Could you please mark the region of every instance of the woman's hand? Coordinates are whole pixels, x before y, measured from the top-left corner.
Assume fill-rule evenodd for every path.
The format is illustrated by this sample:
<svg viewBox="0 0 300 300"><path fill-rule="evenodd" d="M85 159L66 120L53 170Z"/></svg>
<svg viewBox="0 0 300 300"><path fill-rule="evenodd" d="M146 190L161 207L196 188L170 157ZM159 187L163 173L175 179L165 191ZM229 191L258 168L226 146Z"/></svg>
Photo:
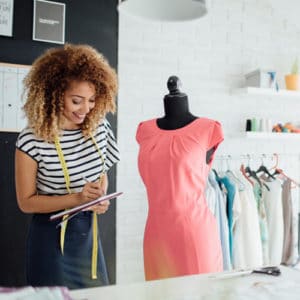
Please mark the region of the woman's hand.
<svg viewBox="0 0 300 300"><path fill-rule="evenodd" d="M83 201L88 202L94 200L106 194L108 183L107 174L104 174L102 178L97 182L94 182L86 183L81 193L84 198ZM98 214L102 214L104 213L108 210L110 203L109 199L98 204L93 206L86 209L86 211L93 211L97 213Z"/></svg>
<svg viewBox="0 0 300 300"><path fill-rule="evenodd" d="M85 210L90 211L92 211L97 213L98 214L103 214L108 210L110 203L110 202L111 201L108 200L104 201L94 206L90 207Z"/></svg>
<svg viewBox="0 0 300 300"><path fill-rule="evenodd" d="M105 193L104 189L103 188L100 183L101 182L89 182L85 184L81 192L80 193L80 201L83 203L89 202L94 200L104 195Z"/></svg>

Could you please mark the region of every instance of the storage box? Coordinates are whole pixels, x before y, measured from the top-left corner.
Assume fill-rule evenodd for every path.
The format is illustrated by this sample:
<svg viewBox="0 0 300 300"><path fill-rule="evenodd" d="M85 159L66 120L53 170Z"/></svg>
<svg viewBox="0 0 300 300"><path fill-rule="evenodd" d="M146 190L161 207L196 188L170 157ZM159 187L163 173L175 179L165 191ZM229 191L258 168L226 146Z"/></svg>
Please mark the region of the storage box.
<svg viewBox="0 0 300 300"><path fill-rule="evenodd" d="M246 86L250 87L269 88L275 88L276 82L276 72L271 70L265 70L257 69L245 75L246 82Z"/></svg>

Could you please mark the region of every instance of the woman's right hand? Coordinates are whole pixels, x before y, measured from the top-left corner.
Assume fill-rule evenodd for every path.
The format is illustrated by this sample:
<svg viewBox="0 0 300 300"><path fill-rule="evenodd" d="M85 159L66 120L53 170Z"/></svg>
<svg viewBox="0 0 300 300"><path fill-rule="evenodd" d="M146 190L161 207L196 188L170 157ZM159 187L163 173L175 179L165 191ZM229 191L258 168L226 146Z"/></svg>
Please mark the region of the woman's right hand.
<svg viewBox="0 0 300 300"><path fill-rule="evenodd" d="M104 192L99 182L89 182L85 184L82 190L79 194L80 194L80 202L83 203L89 202L98 198L104 195Z"/></svg>

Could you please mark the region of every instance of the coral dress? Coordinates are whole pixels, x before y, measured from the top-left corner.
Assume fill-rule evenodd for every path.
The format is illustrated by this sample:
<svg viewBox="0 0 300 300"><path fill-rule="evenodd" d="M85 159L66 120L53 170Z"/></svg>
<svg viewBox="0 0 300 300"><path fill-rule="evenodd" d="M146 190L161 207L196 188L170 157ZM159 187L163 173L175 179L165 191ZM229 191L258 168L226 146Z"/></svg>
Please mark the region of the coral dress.
<svg viewBox="0 0 300 300"><path fill-rule="evenodd" d="M206 164L206 152L210 149L217 146L224 139L220 123L206 118L198 118L184 127L173 130L165 130L158 127L155 119L139 123L136 135L136 139L140 146L138 160L139 171L147 191L148 203L148 215L144 235L144 268L146 280L150 280L194 274L222 271L222 256L221 245L216 220L207 205L204 196L204 191L211 162Z"/></svg>

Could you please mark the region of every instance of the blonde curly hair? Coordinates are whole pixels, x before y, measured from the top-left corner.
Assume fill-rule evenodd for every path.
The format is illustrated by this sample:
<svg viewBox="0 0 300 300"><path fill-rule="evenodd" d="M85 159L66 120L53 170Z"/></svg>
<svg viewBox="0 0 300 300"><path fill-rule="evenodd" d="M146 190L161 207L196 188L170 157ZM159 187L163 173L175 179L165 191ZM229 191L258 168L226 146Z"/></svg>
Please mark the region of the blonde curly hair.
<svg viewBox="0 0 300 300"><path fill-rule="evenodd" d="M53 142L56 136L60 135L61 131L59 127L60 121L60 116L64 106L64 94L71 81L75 80L82 81L88 81L94 85L96 92L95 107L89 112L81 126L82 132L86 137L93 133L107 112L115 112L116 105L115 100L117 92L117 76L114 70L103 56L95 49L88 45L79 45L67 44L62 47L49 49L43 54L35 60L28 74L24 80L24 92L26 96L26 101L23 108L28 120L28 126L32 128L37 137L49 142Z"/></svg>

